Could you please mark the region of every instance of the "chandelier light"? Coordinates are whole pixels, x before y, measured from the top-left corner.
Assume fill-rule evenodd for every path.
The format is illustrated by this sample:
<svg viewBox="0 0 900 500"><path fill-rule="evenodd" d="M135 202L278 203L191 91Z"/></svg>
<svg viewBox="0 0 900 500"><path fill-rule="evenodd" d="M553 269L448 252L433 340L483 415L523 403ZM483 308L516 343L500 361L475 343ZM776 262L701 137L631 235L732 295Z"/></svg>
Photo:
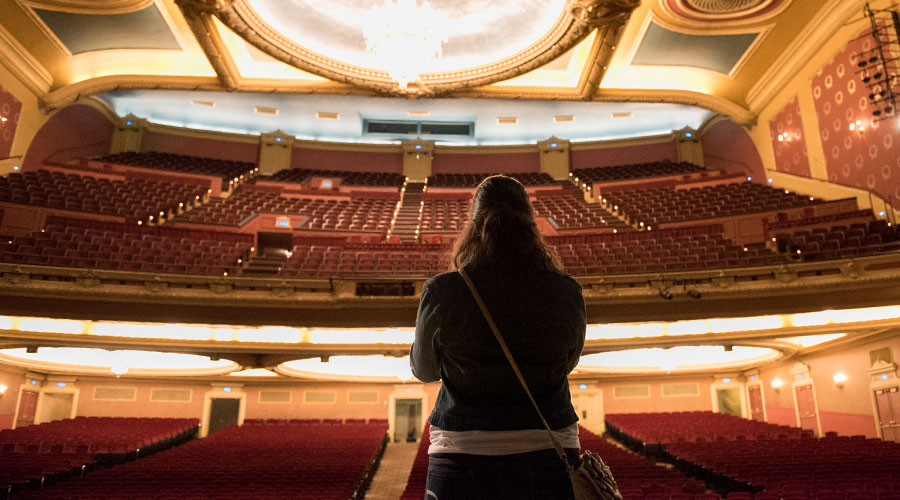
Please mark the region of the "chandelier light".
<svg viewBox="0 0 900 500"><path fill-rule="evenodd" d="M375 6L368 12L363 29L367 44L367 50L374 58L376 67L386 70L390 77L397 82L400 90L406 90L410 82L414 81L422 74L429 71L441 56L445 37L443 33L444 19L440 13L431 8L427 2L418 5L417 0L386 0L383 6Z"/></svg>

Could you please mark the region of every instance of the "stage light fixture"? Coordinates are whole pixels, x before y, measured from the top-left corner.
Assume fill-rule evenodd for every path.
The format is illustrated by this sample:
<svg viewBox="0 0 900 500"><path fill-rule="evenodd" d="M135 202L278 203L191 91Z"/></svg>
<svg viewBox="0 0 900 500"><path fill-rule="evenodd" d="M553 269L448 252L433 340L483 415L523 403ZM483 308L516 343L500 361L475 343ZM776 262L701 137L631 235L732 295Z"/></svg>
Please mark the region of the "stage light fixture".
<svg viewBox="0 0 900 500"><path fill-rule="evenodd" d="M699 292L695 290L688 290L687 293L688 296L693 299L698 299L702 298L702 294Z"/></svg>
<svg viewBox="0 0 900 500"><path fill-rule="evenodd" d="M660 289L659 292L659 296L664 299L667 300L672 300L673 298L673 294L667 289Z"/></svg>

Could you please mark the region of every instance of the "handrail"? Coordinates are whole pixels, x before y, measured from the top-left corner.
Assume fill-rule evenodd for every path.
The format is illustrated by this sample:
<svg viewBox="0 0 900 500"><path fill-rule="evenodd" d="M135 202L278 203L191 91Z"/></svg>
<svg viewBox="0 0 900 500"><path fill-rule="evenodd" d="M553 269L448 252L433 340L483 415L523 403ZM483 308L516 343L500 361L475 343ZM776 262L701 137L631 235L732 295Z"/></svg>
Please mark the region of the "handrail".
<svg viewBox="0 0 900 500"><path fill-rule="evenodd" d="M837 183L835 183L821 179L813 178L785 172L774 172L780 175L795 177L804 181L813 181L821 184L825 184L831 186L836 186L863 191L867 193L873 212L875 212L875 203L873 202L873 198L881 202L882 206L892 225L896 224L896 216L893 206L886 201L881 195L865 188Z"/></svg>

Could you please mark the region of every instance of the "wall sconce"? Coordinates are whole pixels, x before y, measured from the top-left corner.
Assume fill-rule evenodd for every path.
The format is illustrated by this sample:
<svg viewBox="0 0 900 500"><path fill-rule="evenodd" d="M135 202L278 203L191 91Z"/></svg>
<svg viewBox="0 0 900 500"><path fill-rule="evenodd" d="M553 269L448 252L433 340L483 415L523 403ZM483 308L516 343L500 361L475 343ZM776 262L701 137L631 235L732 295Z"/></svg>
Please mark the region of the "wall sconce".
<svg viewBox="0 0 900 500"><path fill-rule="evenodd" d="M840 389L842 389L844 385L848 378L847 375L841 372L837 372L833 377L833 380L836 386Z"/></svg>
<svg viewBox="0 0 900 500"><path fill-rule="evenodd" d="M8 386L0 384L0 399L2 399L2 398L8 389Z"/></svg>
<svg viewBox="0 0 900 500"><path fill-rule="evenodd" d="M856 133L857 135L861 137L865 135L865 129L866 131L865 123L860 120L856 120L856 121L849 124L849 130Z"/></svg>
<svg viewBox="0 0 900 500"><path fill-rule="evenodd" d="M792 140L792 134L788 132L784 132L784 133L779 134L777 138L779 142L791 142Z"/></svg>
<svg viewBox="0 0 900 500"><path fill-rule="evenodd" d="M776 378L771 381L771 386L777 393L780 389L784 384L784 383L781 379L777 378Z"/></svg>

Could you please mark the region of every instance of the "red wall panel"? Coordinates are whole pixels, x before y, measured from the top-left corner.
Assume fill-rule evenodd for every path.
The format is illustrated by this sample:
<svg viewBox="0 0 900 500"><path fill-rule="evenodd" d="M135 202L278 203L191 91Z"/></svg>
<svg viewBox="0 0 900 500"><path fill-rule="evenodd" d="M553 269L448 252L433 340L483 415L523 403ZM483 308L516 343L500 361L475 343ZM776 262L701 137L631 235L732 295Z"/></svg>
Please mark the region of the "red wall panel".
<svg viewBox="0 0 900 500"><path fill-rule="evenodd" d="M432 170L434 174L457 173L488 173L492 174L503 173L536 173L540 171L540 158L538 152L508 153L488 153L458 154L442 153L437 150L433 159Z"/></svg>
<svg viewBox="0 0 900 500"><path fill-rule="evenodd" d="M760 180L765 178L765 170L757 148L747 132L742 126L730 120L722 120L711 126L701 138L705 167L714 170L722 170L735 173L743 173Z"/></svg>
<svg viewBox="0 0 900 500"><path fill-rule="evenodd" d="M853 40L842 48L812 79L811 90L816 106L829 181L875 192L887 200L896 208L900 208L900 119L895 117L876 123L872 122L873 107L867 97L871 91L862 83L858 69L856 54L871 48L873 43L868 36ZM859 119L865 127L864 133L849 130L849 125Z"/></svg>
<svg viewBox="0 0 900 500"><path fill-rule="evenodd" d="M775 155L776 171L806 177L811 177L806 141L803 132L802 119L798 99L796 96L769 122L772 145Z"/></svg>
<svg viewBox="0 0 900 500"><path fill-rule="evenodd" d="M382 172L389 173L402 173L403 167L403 158L401 152L350 151L342 150L334 150L299 148L292 149L291 168L343 170L348 171Z"/></svg>
<svg viewBox="0 0 900 500"><path fill-rule="evenodd" d="M77 104L66 107L55 114L39 129L28 150L22 168L28 170L38 169L44 161L62 161L73 158L99 156L109 154L114 125L102 112L88 105Z"/></svg>
<svg viewBox="0 0 900 500"><path fill-rule="evenodd" d="M21 108L21 102L17 99L9 92L0 87L0 117L6 118L6 122L0 122L0 159L9 157L11 151L12 145L19 119Z"/></svg>
<svg viewBox="0 0 900 500"><path fill-rule="evenodd" d="M570 160L571 170L577 169L643 163L664 160L677 161L678 157L676 142L662 142L658 143L618 147L581 150L572 150Z"/></svg>
<svg viewBox="0 0 900 500"><path fill-rule="evenodd" d="M181 135L145 131L142 137L141 146L142 151L149 151L196 156L209 158L256 163L258 158L259 145L255 143L250 143L234 141L200 138Z"/></svg>

